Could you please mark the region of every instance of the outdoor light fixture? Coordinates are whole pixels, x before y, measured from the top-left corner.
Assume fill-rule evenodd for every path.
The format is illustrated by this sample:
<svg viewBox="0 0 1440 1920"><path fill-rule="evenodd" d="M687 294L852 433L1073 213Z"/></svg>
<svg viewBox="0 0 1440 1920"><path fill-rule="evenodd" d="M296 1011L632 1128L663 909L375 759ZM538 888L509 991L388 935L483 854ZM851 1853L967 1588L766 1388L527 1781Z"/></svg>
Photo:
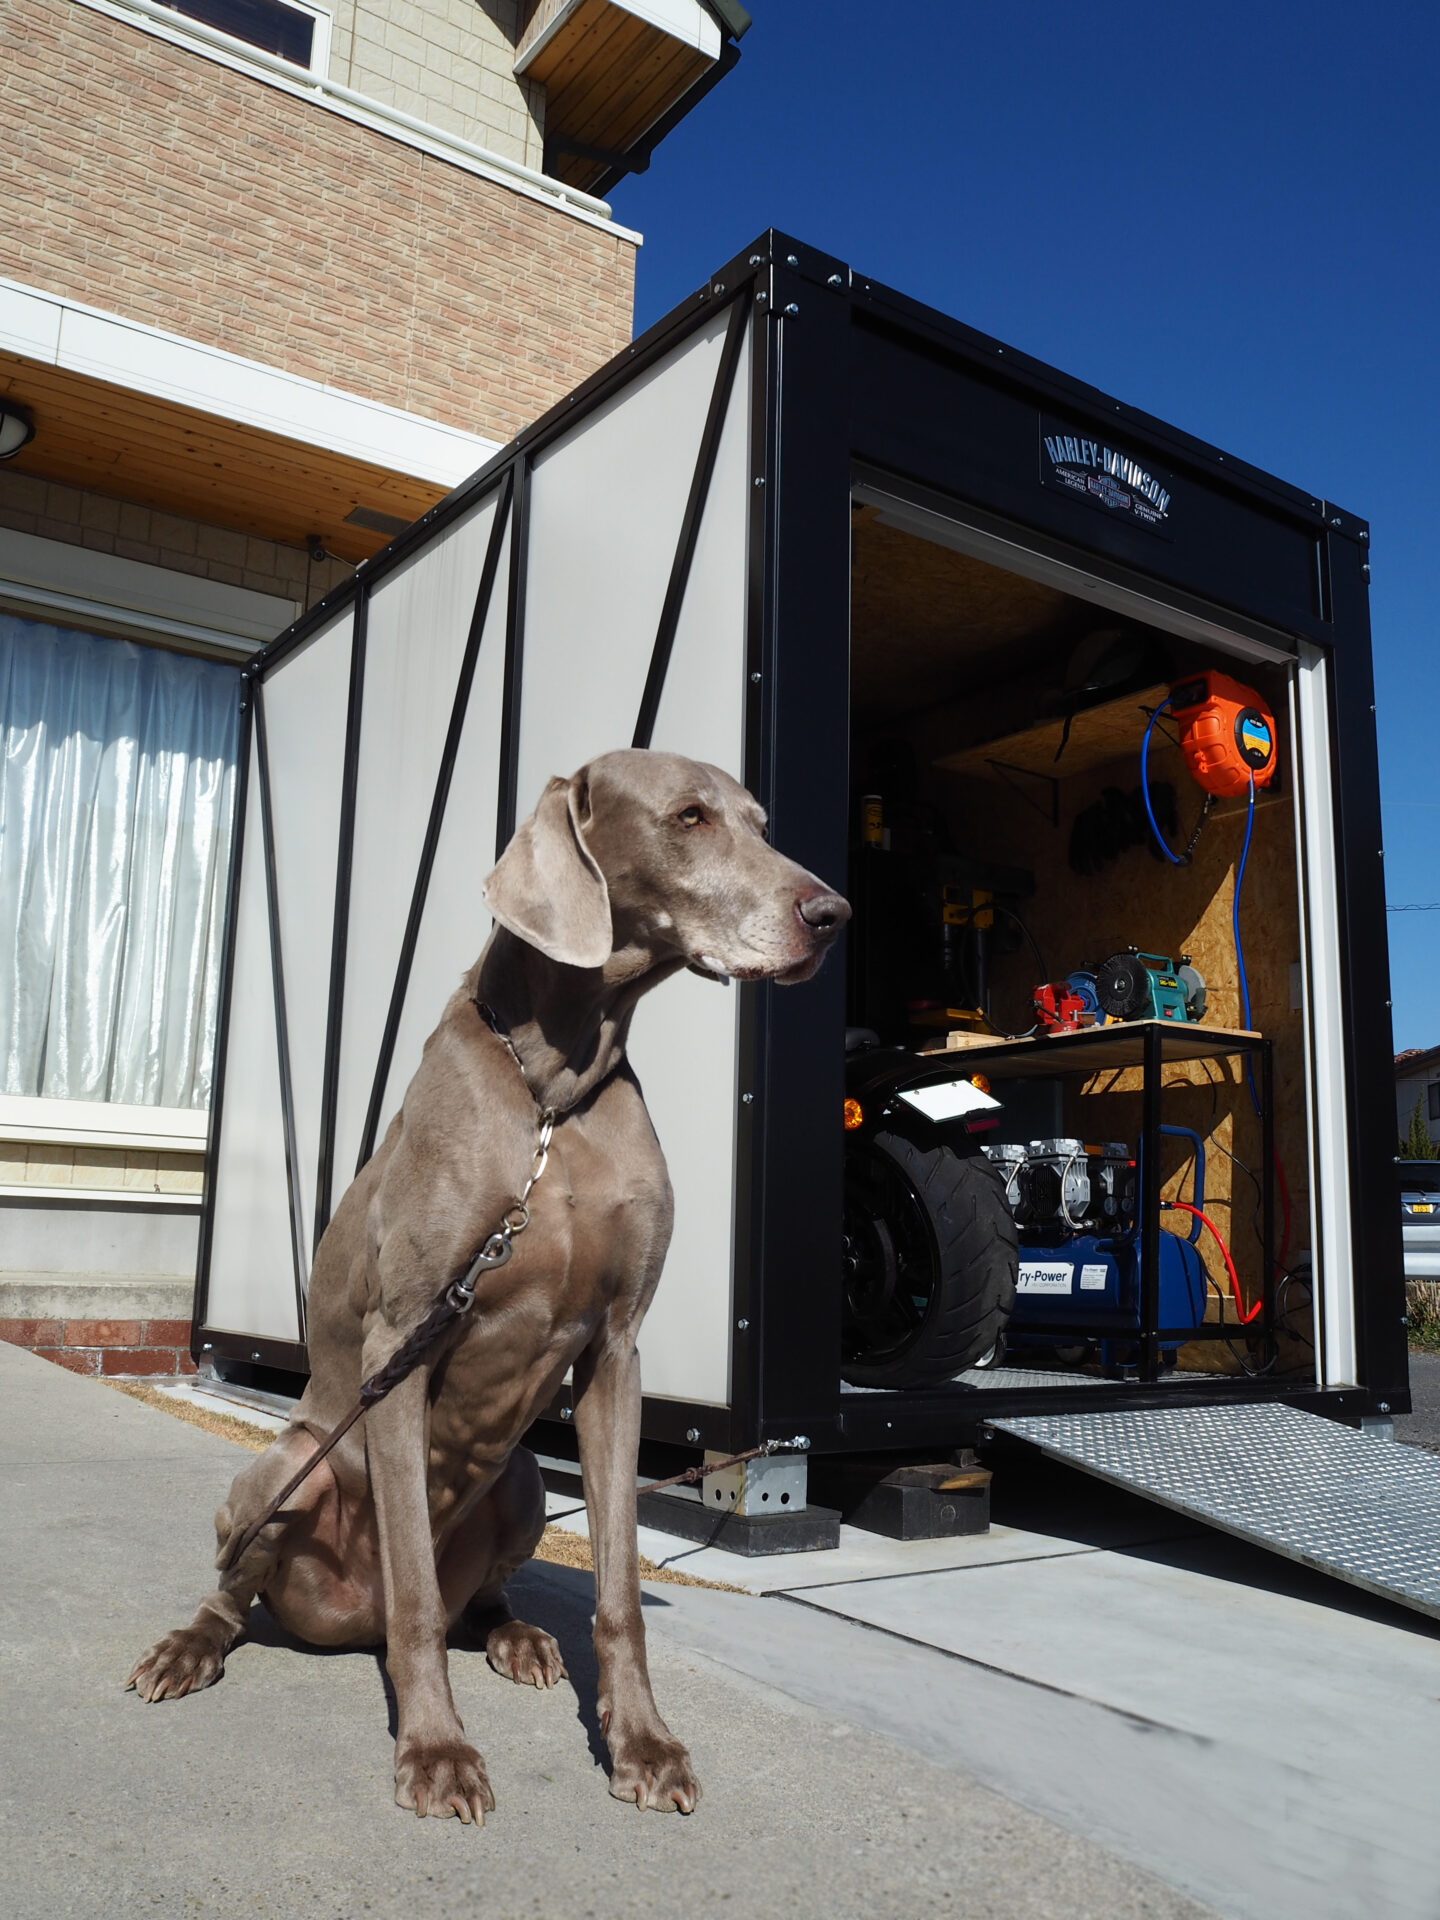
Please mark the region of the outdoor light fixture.
<svg viewBox="0 0 1440 1920"><path fill-rule="evenodd" d="M35 429L33 419L27 410L8 400L0 400L0 460L7 460L15 456L34 436Z"/></svg>

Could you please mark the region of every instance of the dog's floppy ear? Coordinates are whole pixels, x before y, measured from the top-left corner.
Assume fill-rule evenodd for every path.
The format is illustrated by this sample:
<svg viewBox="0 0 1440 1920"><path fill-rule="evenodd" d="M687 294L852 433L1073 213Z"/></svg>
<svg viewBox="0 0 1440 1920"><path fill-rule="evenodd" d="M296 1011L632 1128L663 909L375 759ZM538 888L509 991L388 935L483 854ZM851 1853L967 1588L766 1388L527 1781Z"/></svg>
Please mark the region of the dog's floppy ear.
<svg viewBox="0 0 1440 1920"><path fill-rule="evenodd" d="M578 815L588 810L588 784L583 772L567 780L551 777L532 816L520 826L484 885L484 898L496 921L556 962L583 968L601 967L613 951L609 894L605 879L585 844Z"/></svg>

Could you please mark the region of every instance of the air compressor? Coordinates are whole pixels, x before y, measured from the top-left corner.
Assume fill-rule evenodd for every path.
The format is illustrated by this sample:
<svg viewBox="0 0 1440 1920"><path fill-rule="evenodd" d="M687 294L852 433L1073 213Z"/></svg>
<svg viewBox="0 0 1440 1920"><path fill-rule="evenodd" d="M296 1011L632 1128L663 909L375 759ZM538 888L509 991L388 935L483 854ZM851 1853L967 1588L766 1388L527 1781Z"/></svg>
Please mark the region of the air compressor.
<svg viewBox="0 0 1440 1920"><path fill-rule="evenodd" d="M1097 1346L1102 1367L1117 1371L1137 1362L1142 1304L1142 1263L1136 1199L1141 1168L1123 1143L1087 1144L1080 1139L1059 1138L984 1147L983 1151L1005 1180L1006 1198L1020 1234L1018 1281L1005 1342L1009 1350ZM1198 1328L1204 1323L1210 1282L1197 1246L1205 1204L1203 1140L1190 1129L1166 1125L1160 1132L1189 1141L1194 1149L1193 1210L1188 1238L1162 1231L1159 1244L1159 1322L1166 1329ZM1173 1342L1162 1348L1162 1363L1173 1366L1179 1346Z"/></svg>

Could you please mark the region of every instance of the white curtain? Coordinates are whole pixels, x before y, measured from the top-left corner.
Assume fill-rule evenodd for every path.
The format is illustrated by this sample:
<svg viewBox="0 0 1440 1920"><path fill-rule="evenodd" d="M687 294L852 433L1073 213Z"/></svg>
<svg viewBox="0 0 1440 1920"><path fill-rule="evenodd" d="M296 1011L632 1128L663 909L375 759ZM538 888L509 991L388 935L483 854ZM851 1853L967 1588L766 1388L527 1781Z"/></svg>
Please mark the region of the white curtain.
<svg viewBox="0 0 1440 1920"><path fill-rule="evenodd" d="M204 1109L210 1098L221 936L235 790L238 673L231 667L173 652L75 632L0 613L0 1035L5 1094Z"/></svg>

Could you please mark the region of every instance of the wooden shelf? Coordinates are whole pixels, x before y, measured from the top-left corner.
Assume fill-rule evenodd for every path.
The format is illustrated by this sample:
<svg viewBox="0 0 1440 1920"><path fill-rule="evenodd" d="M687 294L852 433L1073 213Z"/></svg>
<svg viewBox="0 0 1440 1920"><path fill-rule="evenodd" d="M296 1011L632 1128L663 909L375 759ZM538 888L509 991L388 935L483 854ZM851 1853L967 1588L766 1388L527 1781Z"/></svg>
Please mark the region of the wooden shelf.
<svg viewBox="0 0 1440 1920"><path fill-rule="evenodd" d="M1162 1065L1221 1058L1257 1051L1264 1043L1263 1033L1166 1020L1114 1021L1101 1028L963 1046L943 1055L938 1052L925 1056L936 1063L951 1059L959 1076L981 1068L997 1078L1050 1077L1063 1073L1093 1073L1144 1066L1144 1035L1153 1029L1160 1032Z"/></svg>

